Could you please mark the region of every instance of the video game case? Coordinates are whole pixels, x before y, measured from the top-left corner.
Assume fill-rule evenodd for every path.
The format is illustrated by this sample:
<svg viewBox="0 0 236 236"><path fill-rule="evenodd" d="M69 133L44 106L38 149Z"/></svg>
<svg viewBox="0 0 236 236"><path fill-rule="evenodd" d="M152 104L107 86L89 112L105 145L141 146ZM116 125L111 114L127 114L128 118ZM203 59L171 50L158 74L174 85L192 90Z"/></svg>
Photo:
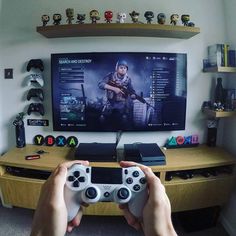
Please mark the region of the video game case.
<svg viewBox="0 0 236 236"><path fill-rule="evenodd" d="M208 46L208 57L209 65L212 66L228 66L229 57L228 53L229 51L229 45L227 44L216 44Z"/></svg>

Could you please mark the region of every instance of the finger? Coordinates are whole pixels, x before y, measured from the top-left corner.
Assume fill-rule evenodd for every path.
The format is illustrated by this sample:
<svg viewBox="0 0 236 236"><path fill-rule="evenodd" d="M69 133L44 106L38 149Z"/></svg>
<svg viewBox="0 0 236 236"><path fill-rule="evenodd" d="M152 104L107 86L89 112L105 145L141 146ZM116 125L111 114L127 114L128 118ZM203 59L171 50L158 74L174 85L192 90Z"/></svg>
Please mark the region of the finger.
<svg viewBox="0 0 236 236"><path fill-rule="evenodd" d="M123 210L124 216L126 220L129 225L137 230L140 230L141 226L137 218L131 214L129 210L127 210L129 209L125 207Z"/></svg>
<svg viewBox="0 0 236 236"><path fill-rule="evenodd" d="M142 165L135 162L129 161L122 161L119 163L121 167L129 167Z"/></svg>
<svg viewBox="0 0 236 236"><path fill-rule="evenodd" d="M80 209L75 217L68 223L67 230L68 232L72 232L72 231L74 228L79 226L82 218L83 212L81 207Z"/></svg>
<svg viewBox="0 0 236 236"><path fill-rule="evenodd" d="M65 166L66 168L70 168L71 166L75 164L79 164L88 166L89 164L90 163L86 160L76 160L72 161L64 162L65 163L59 164Z"/></svg>

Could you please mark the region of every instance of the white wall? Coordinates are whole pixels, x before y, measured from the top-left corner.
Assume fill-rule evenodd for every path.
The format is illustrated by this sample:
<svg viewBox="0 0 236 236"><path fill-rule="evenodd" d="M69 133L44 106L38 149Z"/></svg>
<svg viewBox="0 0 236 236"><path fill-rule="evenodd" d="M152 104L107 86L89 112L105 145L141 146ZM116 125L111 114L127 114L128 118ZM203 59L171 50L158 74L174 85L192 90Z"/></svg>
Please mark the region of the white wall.
<svg viewBox="0 0 236 236"><path fill-rule="evenodd" d="M9 1L2 0L2 9L0 22L2 30L0 37L1 43L0 48L3 61L1 64L1 75L4 68L14 68L14 80L2 80L1 93L1 101L3 108L3 114L1 124L2 136L5 141L0 143L0 153L4 152L10 147L15 145L15 140L14 129L12 125L12 121L19 112L26 110L29 103L26 99L26 94L29 88L25 84L25 77L30 73L26 71L27 62L32 58L39 58L43 59L46 68L44 74L46 82L45 90L46 98L44 103L46 112L45 118L50 120L50 126L45 128L37 127L26 127L26 133L27 143L32 143L32 138L37 134L51 134L58 135L52 129L50 89L50 54L61 52L104 51L121 51L182 52L188 54L188 88L187 105L186 130L179 132L165 132L137 133L133 134L127 133L122 136L122 143L141 141L139 142L156 142L160 145L164 144L168 137L172 136L183 135L199 134L201 143L205 141L205 117L201 114L200 109L203 100L209 100L210 92L212 85L211 75L202 73L202 60L206 55L206 49L207 45L224 41L225 37L224 17L222 13L222 0L210 0L206 1L202 0L197 1L181 0L175 3L170 0L163 1L159 0L150 0L144 4L142 0L131 0L129 1L121 0L117 2L113 1L108 2L103 0L97 1L88 0L86 1L71 0L69 6L67 1L60 0L56 1L38 0L39 1L21 0L22 1L14 0ZM52 15L57 12L63 14L65 23L65 15L64 10L69 7L73 7L75 11L88 14L91 9L98 9L101 13L108 9L115 11L113 12L124 11L128 13L135 9L140 12L142 16L139 20L144 20L143 13L150 8L156 13L165 12L168 18L172 13L176 13L180 14L189 13L193 22L201 28L201 33L193 38L186 40L176 39L125 37L107 37L75 38L49 39L45 38L36 32L36 26L41 25L41 14L47 14ZM75 133L78 137L80 142L107 141L111 141L115 140L115 133L100 134L82 133ZM65 137L72 133L64 133ZM129 16L127 22L131 21ZM34 118L33 114L30 118Z"/></svg>

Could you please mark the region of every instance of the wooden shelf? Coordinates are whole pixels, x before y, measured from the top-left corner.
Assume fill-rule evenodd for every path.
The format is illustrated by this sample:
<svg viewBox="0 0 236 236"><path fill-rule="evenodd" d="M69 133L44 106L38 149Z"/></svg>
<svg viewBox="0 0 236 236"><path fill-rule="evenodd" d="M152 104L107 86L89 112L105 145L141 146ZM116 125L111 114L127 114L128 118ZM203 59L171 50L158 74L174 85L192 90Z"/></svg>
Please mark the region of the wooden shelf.
<svg viewBox="0 0 236 236"><path fill-rule="evenodd" d="M203 72L209 72L224 73L236 73L236 67L211 67L207 68L205 68L204 67Z"/></svg>
<svg viewBox="0 0 236 236"><path fill-rule="evenodd" d="M175 178L169 182L165 180L167 172L188 170L192 171L204 168L210 168L214 167L221 168L226 166L230 166L234 169L236 162L235 156L220 147L209 147L205 145L199 145L198 147L188 148L168 149L163 151L166 157L166 165L160 166L151 166L152 170L160 174L160 179L166 189L166 192L170 200L172 208L172 212L191 210L207 207L216 206L223 206L228 199L235 183L235 177L234 173L230 174L221 174L207 178L203 177L199 175L195 175L192 179L184 180L179 178ZM40 179L20 177L7 173L6 167L21 167L30 169L49 170L55 169L60 163L74 159L74 148L64 147L59 147L39 146L27 144L24 148L13 148L3 155L0 159L0 190L1 194L0 199L4 205L35 209L37 205L38 200L42 186L45 181ZM110 202L101 202L96 204L92 204L83 212L87 215L123 215L116 203ZM25 160L25 156L36 152L39 148L47 152L39 159L32 161ZM90 165L96 167L119 167L118 162L91 162Z"/></svg>
<svg viewBox="0 0 236 236"><path fill-rule="evenodd" d="M236 116L236 111L216 111L208 109L204 109L203 113L204 112L207 116L215 117L213 118L219 118L232 117Z"/></svg>
<svg viewBox="0 0 236 236"><path fill-rule="evenodd" d="M99 24L76 24L40 26L36 28L37 32L48 38L73 37L101 36L130 36L153 37L178 38L183 39L187 39L192 37L199 33L200 33L200 28L196 27L178 26L169 25L151 24L142 24L126 23L122 24L116 23L109 24L105 23L101 23Z"/></svg>

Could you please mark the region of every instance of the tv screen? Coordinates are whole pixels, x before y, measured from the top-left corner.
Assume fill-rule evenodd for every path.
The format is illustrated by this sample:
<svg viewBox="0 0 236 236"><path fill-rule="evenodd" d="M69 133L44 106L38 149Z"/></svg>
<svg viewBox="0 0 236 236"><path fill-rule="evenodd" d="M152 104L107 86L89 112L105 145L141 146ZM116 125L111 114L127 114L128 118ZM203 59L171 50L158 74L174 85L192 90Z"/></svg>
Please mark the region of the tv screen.
<svg viewBox="0 0 236 236"><path fill-rule="evenodd" d="M187 55L183 53L156 53L134 52L93 52L91 53L74 53L52 54L51 59L52 96L53 118L53 127L55 131L160 131L181 130L185 130L186 103L187 87Z"/></svg>

